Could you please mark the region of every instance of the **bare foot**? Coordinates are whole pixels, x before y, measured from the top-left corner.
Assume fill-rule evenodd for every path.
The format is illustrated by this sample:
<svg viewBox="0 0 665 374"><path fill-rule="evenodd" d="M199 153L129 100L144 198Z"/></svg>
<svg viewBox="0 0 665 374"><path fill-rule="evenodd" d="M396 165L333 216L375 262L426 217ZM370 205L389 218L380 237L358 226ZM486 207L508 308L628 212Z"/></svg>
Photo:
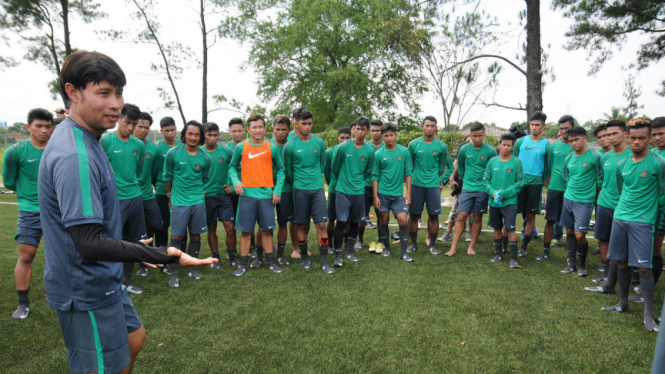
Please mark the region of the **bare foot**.
<svg viewBox="0 0 665 374"><path fill-rule="evenodd" d="M393 244L399 244L400 242L400 240L396 240L391 243Z"/></svg>
<svg viewBox="0 0 665 374"><path fill-rule="evenodd" d="M430 242L429 234L426 238L426 244L429 248Z"/></svg>
<svg viewBox="0 0 665 374"><path fill-rule="evenodd" d="M450 257L451 257L455 255L456 253L457 255L457 251L452 249L450 250L443 255Z"/></svg>
<svg viewBox="0 0 665 374"><path fill-rule="evenodd" d="M294 250L291 255L291 258L296 259L300 259L301 257L301 255L299 251Z"/></svg>
<svg viewBox="0 0 665 374"><path fill-rule="evenodd" d="M469 255L476 255L476 253L473 248L468 248L467 253Z"/></svg>

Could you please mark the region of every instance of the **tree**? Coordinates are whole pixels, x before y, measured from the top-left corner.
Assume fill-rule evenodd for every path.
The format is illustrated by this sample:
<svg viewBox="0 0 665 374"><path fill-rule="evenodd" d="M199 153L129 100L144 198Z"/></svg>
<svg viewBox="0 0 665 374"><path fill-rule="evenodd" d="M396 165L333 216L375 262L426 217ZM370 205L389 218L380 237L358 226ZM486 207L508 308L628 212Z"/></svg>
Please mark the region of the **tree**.
<svg viewBox="0 0 665 374"><path fill-rule="evenodd" d="M570 38L566 48L570 50L584 49L590 53L589 58L595 58L591 66L590 74L594 74L600 70L604 62L612 58L614 50L619 50L628 41L628 36L633 34L641 36L641 44L635 60L638 69L642 69L661 60L665 54L665 3L661 0L554 0L552 4L554 9L564 9L564 15L575 21L566 35ZM665 80L662 84L663 89L657 93L665 97Z"/></svg>
<svg viewBox="0 0 665 374"><path fill-rule="evenodd" d="M622 111L625 117L629 120L634 118L638 115L637 111L645 106L641 105L636 102L641 95L641 87L636 87L635 82L635 78L633 75L629 75L624 82L624 91L623 95L627 102L626 107L624 107Z"/></svg>
<svg viewBox="0 0 665 374"><path fill-rule="evenodd" d="M24 123L18 122L16 122L7 128L8 132L13 133L20 133L25 135L29 134L29 132L26 128Z"/></svg>
<svg viewBox="0 0 665 374"><path fill-rule="evenodd" d="M106 15L98 10L99 4L93 0L0 0L0 28L8 30L17 35L23 43L27 44L27 52L24 58L30 61L39 61L50 71L59 76L61 65L64 59L75 51L70 39L70 14L78 15L81 20L87 24ZM56 78L48 84L54 100L60 93ZM5 66L14 66L13 60L4 58L2 61ZM65 107L69 108L69 104L65 98L61 97Z"/></svg>

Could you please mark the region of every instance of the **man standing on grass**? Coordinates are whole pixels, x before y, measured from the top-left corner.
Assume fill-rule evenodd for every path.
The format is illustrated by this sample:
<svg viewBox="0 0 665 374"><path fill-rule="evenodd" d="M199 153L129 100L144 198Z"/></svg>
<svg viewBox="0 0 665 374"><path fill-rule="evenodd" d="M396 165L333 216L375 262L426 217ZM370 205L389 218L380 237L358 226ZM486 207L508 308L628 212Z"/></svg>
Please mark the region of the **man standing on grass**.
<svg viewBox="0 0 665 374"><path fill-rule="evenodd" d="M377 228L372 223L370 217L370 210L374 202L372 182L371 177L365 181L365 211L366 221L360 223L359 227L358 240L354 248L360 250L364 244L364 233L366 227L373 228ZM381 128L384 123L380 120L376 119L371 121L370 122L370 141L366 142L375 152L384 147L384 143L382 137ZM377 217L377 227L379 224L379 213L375 208L375 214ZM370 245L369 249L370 253L375 251L376 247Z"/></svg>
<svg viewBox="0 0 665 374"><path fill-rule="evenodd" d="M487 212L489 195L486 191L483 178L489 160L496 156L496 149L484 142L485 134L485 126L478 122L474 122L470 128L471 142L460 149L457 158L459 174L463 184L458 210L458 219L454 229L451 248L445 255L450 257L457 253L457 247L462 235L467 217L472 213L474 222L470 229L472 233L472 239L467 252L470 256L476 254L474 249L479 237L482 227L482 216ZM453 189L457 184L452 176L450 182Z"/></svg>
<svg viewBox="0 0 665 374"><path fill-rule="evenodd" d="M400 244L401 244L400 259L409 262L414 261L407 253L408 238L407 213L407 207L411 199L411 186L412 172L411 157L408 148L396 144L397 127L392 123L386 123L380 128L385 147L375 152L372 181L373 185L374 206L380 213L379 240L385 247L381 254L384 258L391 255L389 230L388 226L390 210L398 221ZM403 195L403 183L406 182L407 195Z"/></svg>
<svg viewBox="0 0 665 374"><path fill-rule="evenodd" d="M105 150L114 173L120 202L121 214L121 225L123 236L135 241L147 239L141 186L138 180L142 173L145 147L142 141L132 136L134 129L140 117L140 109L133 104L125 104L119 116L117 128L114 132L104 134L101 139L102 146ZM123 284L127 287L127 291L134 294L142 294L144 290L132 284L132 277L134 270L134 263L124 263L124 275Z"/></svg>
<svg viewBox="0 0 665 374"><path fill-rule="evenodd" d="M659 331L653 315L653 307L655 283L653 268L653 233L658 214L663 209L661 196L665 193L665 160L653 153L649 152L648 145L651 133L651 120L639 116L628 123L628 140L633 155L618 163L616 170L617 186L620 197L615 212L609 247L609 258L618 261L617 277L619 285L619 304L601 309L607 312L628 312L628 295L631 277L629 266L638 268L641 292L644 303L643 319L645 327L648 331Z"/></svg>
<svg viewBox="0 0 665 374"><path fill-rule="evenodd" d="M218 246L219 242L217 234L217 222L222 221L226 235L225 243L231 266L237 267L237 262L230 258L235 258L236 248L236 233L234 227L235 216L230 196L231 189L228 185L228 169L233 153L229 147L218 143L219 137L219 128L217 124L208 122L203 125L205 136L205 145L201 148L210 159L210 170L207 182L203 185L208 231L208 241L213 257L220 261L211 266L216 269L220 267L221 259Z"/></svg>
<svg viewBox="0 0 665 374"><path fill-rule="evenodd" d="M461 181L459 178L459 174L457 166L457 157L453 163L453 171L450 177L456 180L456 187L454 190L454 200L449 214L446 232L437 240L443 242L452 240L452 232L456 223L458 214L459 199L461 191ZM470 136L468 134L465 139L458 147L456 154L459 155L459 152L463 146L471 142ZM470 230L465 230L466 234L465 240L471 243L471 234ZM468 226L473 226L473 215L469 215L468 220ZM508 246L507 236L504 245ZM442 175L441 182L445 181Z"/></svg>
<svg viewBox="0 0 665 374"><path fill-rule="evenodd" d="M374 151L364 141L369 125L369 119L362 116L355 120L355 138L339 145L335 151L332 163L332 174L337 179L336 192L336 217L337 221L334 235L335 257L334 266L339 267L343 266L342 253L342 243L347 222L350 223L347 237L346 258L353 262L361 261L353 254L353 250L358 232L358 224L366 219L364 209L364 181L371 175L374 161Z"/></svg>
<svg viewBox="0 0 665 374"><path fill-rule="evenodd" d="M298 243L303 261L300 268L310 269L310 262L307 241L307 228L311 218L316 226L320 255L320 267L324 272L329 274L334 273L334 269L329 266L327 260L327 255L330 245L326 230L327 214L325 191L323 187L323 174L326 162L325 157L325 143L321 138L310 134L313 122L313 114L306 108L298 108L294 112L295 127L298 131L298 135L289 140L284 148L284 165L286 181L293 186L293 197L295 209L294 223L297 227L298 237Z"/></svg>
<svg viewBox="0 0 665 374"><path fill-rule="evenodd" d="M250 138L239 144L235 148L229 171L230 178L236 192L240 197L238 205L238 213L236 217L236 229L242 232L240 242L241 260L240 267L232 273L236 276L242 276L247 270L248 259L251 242L251 236L258 222L259 231L257 235L257 240L265 252L268 269L276 273L283 273L282 269L274 264L273 251L273 244L271 232L275 226L275 205L280 202L281 192L284 180L284 168L279 149L273 144L265 140L264 134L266 130L265 119L259 114L252 114L247 120L248 130ZM256 248L259 253L262 248Z"/></svg>
<svg viewBox="0 0 665 374"><path fill-rule="evenodd" d="M18 300L18 307L12 315L12 319L24 319L28 317L29 311L29 294L32 271L32 264L42 236L42 227L40 219L40 209L37 192L38 186L38 172L42 156L53 131L53 116L47 109L32 109L28 114L26 128L30 134L30 138L16 143L7 149L4 156L2 171L3 183L9 190L16 191L17 195L19 214L16 233L14 237L18 244L19 254L17 263L14 270L15 284Z"/></svg>
<svg viewBox="0 0 665 374"><path fill-rule="evenodd" d="M587 276L586 263L588 252L588 243L585 237L589 230L589 225L594 204L603 183L603 166L600 153L587 147L587 134L584 128L577 126L568 131L569 142L574 151L564 161L564 181L566 188L560 222L567 230L566 244L568 257L568 266L560 271L564 273L571 273L577 270L577 257L579 257L578 276Z"/></svg>
<svg viewBox="0 0 665 374"><path fill-rule="evenodd" d="M39 198L45 242L45 259L44 280L47 302L57 312L71 372L82 373L129 373L137 356L145 341L145 331L121 281L123 273L123 262L145 261L155 264L179 263L184 266L197 266L213 263L214 259L196 260L171 247L149 247L139 243L122 240L120 207L114 173L99 139L104 132L115 127L123 102L122 92L126 77L119 66L108 56L96 52L78 51L67 57L64 61L58 83L63 96L71 103L71 116L61 123L44 152L39 170Z"/></svg>
<svg viewBox="0 0 665 374"><path fill-rule="evenodd" d="M551 176L547 192L546 209L545 219L547 220L545 228L543 253L534 259L541 261L550 258L551 245L555 224L560 220L563 204L565 191L566 187L563 178L563 174L564 160L573 150L568 139L567 131L574 126L574 118L569 115L565 115L558 120L558 135L562 138L548 147L546 159L549 164L548 168L551 172Z"/></svg>
<svg viewBox="0 0 665 374"><path fill-rule="evenodd" d="M521 161L512 154L514 146L514 139L511 134L502 134L499 145L500 155L491 159L485 168L484 181L485 189L489 196L489 225L494 228L494 236L495 257L490 260L494 263L501 261L503 251L502 247L503 227L507 231L510 250L510 269L521 268L517 261L517 235L515 231L515 223L517 212L516 205L517 201L516 197L523 185L523 173Z"/></svg>
<svg viewBox="0 0 665 374"><path fill-rule="evenodd" d="M441 176L446 179L450 177L453 171L453 164L448 153L448 148L436 135L438 127L436 117L426 116L421 126L423 136L415 139L409 143L408 148L410 154L413 169L412 192L412 198L409 208L409 228L411 244L406 251L413 252L418 249L417 243L418 223L425 205L429 216L427 232L430 238L429 247L430 254L436 255L441 253L435 248L439 227L439 215L441 211Z"/></svg>
<svg viewBox="0 0 665 374"><path fill-rule="evenodd" d="M337 132L337 138L338 144L326 150L326 166L324 170L324 175L326 182L328 185L328 203L327 207L328 211L328 217L327 230L328 238L334 238L334 234L336 217L336 189L337 179L332 173L332 162L334 153L338 146L351 138L351 131L349 127L344 126L339 128Z"/></svg>
<svg viewBox="0 0 665 374"><path fill-rule="evenodd" d="M184 145L177 146L167 153L164 163L164 179L171 212L171 246L177 248L183 248L182 241L189 231L190 241L187 251L191 257L198 258L201 246L200 234L207 232L206 211L203 186L209 178L211 160L205 152L199 148L205 141L203 126L195 121L190 121L185 124L181 133L181 141ZM171 264L171 273L168 286L172 288L179 287L178 270L177 264ZM186 275L196 280L203 279L201 275L192 268L187 268Z"/></svg>

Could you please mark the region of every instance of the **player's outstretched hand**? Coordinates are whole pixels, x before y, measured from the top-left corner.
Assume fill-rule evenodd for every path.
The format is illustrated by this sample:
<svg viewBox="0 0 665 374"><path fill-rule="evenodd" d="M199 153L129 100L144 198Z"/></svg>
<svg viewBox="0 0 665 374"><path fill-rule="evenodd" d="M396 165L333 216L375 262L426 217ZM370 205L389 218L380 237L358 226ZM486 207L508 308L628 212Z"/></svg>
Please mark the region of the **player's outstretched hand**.
<svg viewBox="0 0 665 374"><path fill-rule="evenodd" d="M275 194L273 194L273 198L272 201L274 205L279 204L279 203L281 199L281 197Z"/></svg>
<svg viewBox="0 0 665 374"><path fill-rule="evenodd" d="M145 245L149 245L151 242L152 244L153 238L147 238L149 239L138 240Z"/></svg>
<svg viewBox="0 0 665 374"><path fill-rule="evenodd" d="M183 253L180 257L179 265L184 267L197 266L203 266L208 265L219 262L217 258L210 257L203 259L198 259L188 255L188 254Z"/></svg>
<svg viewBox="0 0 665 374"><path fill-rule="evenodd" d="M237 195L242 195L243 193L243 189L244 185L240 182L234 186L234 189Z"/></svg>

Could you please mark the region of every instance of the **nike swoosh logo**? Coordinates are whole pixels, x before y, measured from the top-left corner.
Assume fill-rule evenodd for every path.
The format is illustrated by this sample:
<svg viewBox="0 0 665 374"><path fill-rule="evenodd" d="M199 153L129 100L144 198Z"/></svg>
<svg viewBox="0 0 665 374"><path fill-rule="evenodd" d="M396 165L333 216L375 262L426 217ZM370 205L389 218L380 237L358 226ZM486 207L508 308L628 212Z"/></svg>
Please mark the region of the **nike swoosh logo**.
<svg viewBox="0 0 665 374"><path fill-rule="evenodd" d="M352 157L352 155L350 154L345 155L348 157Z"/></svg>
<svg viewBox="0 0 665 374"><path fill-rule="evenodd" d="M200 230L206 230L207 227L204 227Z"/></svg>
<svg viewBox="0 0 665 374"><path fill-rule="evenodd" d="M36 161L37 159L28 160L30 159L26 160L30 163Z"/></svg>
<svg viewBox="0 0 665 374"><path fill-rule="evenodd" d="M301 150L297 150L298 153L303 151L302 148Z"/></svg>
<svg viewBox="0 0 665 374"><path fill-rule="evenodd" d="M612 164L610 163L605 163L604 165L606 166Z"/></svg>
<svg viewBox="0 0 665 374"><path fill-rule="evenodd" d="M115 153L119 153L123 151L121 150L114 150Z"/></svg>
<svg viewBox="0 0 665 374"><path fill-rule="evenodd" d="M627 172L629 173L622 173L622 175L627 175L631 173L632 172Z"/></svg>
<svg viewBox="0 0 665 374"><path fill-rule="evenodd" d="M425 150L419 150L418 153L420 153L424 151Z"/></svg>
<svg viewBox="0 0 665 374"><path fill-rule="evenodd" d="M572 167L576 165L574 164L569 164L568 167Z"/></svg>
<svg viewBox="0 0 665 374"><path fill-rule="evenodd" d="M530 147L525 147L525 150L530 150L539 149L539 147L535 147L529 148Z"/></svg>
<svg viewBox="0 0 665 374"><path fill-rule="evenodd" d="M467 155L467 158L474 156L472 155Z"/></svg>
<svg viewBox="0 0 665 374"><path fill-rule="evenodd" d="M585 229L588 227L579 227L579 229Z"/></svg>
<svg viewBox="0 0 665 374"><path fill-rule="evenodd" d="M511 229L514 229L516 227L514 226L510 226Z"/></svg>
<svg viewBox="0 0 665 374"><path fill-rule="evenodd" d="M181 166L183 164L187 164L187 162L180 162Z"/></svg>
<svg viewBox="0 0 665 374"><path fill-rule="evenodd" d="M267 152L265 151L257 154L255 154L254 155L250 152L248 155L248 158L251 159L252 159L261 155Z"/></svg>
<svg viewBox="0 0 665 374"><path fill-rule="evenodd" d="M387 160L389 158L383 158L383 160Z"/></svg>
<svg viewBox="0 0 665 374"><path fill-rule="evenodd" d="M495 168L492 170L496 170L494 171L499 170L499 168Z"/></svg>
<svg viewBox="0 0 665 374"><path fill-rule="evenodd" d="M562 151L556 151L553 153L560 153Z"/></svg>

